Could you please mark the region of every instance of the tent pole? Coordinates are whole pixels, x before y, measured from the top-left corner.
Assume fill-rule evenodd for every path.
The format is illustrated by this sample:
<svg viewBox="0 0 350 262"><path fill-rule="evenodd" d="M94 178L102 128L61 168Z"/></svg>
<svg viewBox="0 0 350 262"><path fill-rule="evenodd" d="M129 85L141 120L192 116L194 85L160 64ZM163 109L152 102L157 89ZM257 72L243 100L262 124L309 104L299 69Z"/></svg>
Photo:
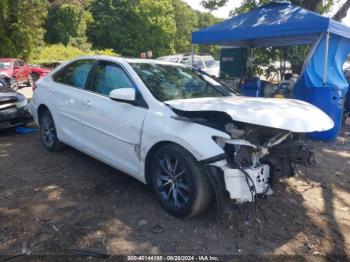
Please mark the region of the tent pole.
<svg viewBox="0 0 350 262"><path fill-rule="evenodd" d="M329 48L329 44L330 34L328 31L326 34L325 52L324 64L323 73L323 85L325 86L327 82L327 74L328 64Z"/></svg>
<svg viewBox="0 0 350 262"><path fill-rule="evenodd" d="M194 64L194 46L195 45L191 44L191 64L192 68Z"/></svg>

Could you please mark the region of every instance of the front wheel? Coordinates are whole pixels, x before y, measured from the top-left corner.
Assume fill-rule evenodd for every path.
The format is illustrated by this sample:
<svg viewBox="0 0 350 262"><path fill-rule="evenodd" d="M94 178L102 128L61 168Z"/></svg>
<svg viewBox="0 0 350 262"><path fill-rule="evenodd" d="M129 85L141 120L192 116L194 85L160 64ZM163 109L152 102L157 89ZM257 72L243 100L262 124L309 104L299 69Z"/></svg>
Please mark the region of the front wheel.
<svg viewBox="0 0 350 262"><path fill-rule="evenodd" d="M17 91L19 87L19 85L15 77L11 77L10 82L10 87L13 91Z"/></svg>
<svg viewBox="0 0 350 262"><path fill-rule="evenodd" d="M210 183L197 160L186 150L175 144L169 144L160 148L153 156L151 167L151 180L153 188L161 204L168 212L177 217L189 217L200 214L206 210L212 201L213 193Z"/></svg>
<svg viewBox="0 0 350 262"><path fill-rule="evenodd" d="M64 148L64 146L59 140L57 136L57 133L54 121L51 114L47 109L39 115L39 119L40 131L41 139L45 147L48 151L55 152L60 150Z"/></svg>

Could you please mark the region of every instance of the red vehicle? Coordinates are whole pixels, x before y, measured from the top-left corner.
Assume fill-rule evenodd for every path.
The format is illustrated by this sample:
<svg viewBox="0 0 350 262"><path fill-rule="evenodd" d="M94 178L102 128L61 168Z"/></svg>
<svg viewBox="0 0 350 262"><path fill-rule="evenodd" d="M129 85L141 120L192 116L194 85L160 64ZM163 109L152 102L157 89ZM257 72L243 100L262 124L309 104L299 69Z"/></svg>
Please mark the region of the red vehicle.
<svg viewBox="0 0 350 262"><path fill-rule="evenodd" d="M46 76L50 71L51 73L51 69L44 67L40 65L29 65L32 72L32 78L35 83L39 78Z"/></svg>
<svg viewBox="0 0 350 262"><path fill-rule="evenodd" d="M28 86L32 86L33 82L32 76L31 75L31 71L30 66L26 65L24 61L20 59L6 58L0 58L0 78L5 79L8 83L11 89L16 90L20 87L19 86L24 84Z"/></svg>

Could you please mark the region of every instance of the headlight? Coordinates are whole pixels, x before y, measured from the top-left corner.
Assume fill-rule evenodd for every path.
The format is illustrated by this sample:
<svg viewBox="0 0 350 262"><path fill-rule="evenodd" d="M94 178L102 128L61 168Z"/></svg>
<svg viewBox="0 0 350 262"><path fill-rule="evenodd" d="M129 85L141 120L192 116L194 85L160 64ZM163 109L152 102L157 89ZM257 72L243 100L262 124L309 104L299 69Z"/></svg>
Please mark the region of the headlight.
<svg viewBox="0 0 350 262"><path fill-rule="evenodd" d="M26 107L28 103L27 100L28 99L25 99L16 103L16 106L18 109Z"/></svg>
<svg viewBox="0 0 350 262"><path fill-rule="evenodd" d="M213 137L213 139L219 147L223 149L224 148L226 143L226 139L221 137Z"/></svg>

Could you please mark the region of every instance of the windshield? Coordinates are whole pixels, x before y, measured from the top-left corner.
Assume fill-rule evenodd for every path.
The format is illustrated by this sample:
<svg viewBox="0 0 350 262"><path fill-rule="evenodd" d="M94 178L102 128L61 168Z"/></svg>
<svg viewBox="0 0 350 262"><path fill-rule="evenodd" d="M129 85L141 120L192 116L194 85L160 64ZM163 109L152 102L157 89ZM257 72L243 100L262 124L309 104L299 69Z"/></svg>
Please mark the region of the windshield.
<svg viewBox="0 0 350 262"><path fill-rule="evenodd" d="M140 77L156 99L163 102L169 100L208 97L217 97L228 96L230 95L222 85L205 74L193 69L180 66L145 63L131 63L131 65L136 72Z"/></svg>
<svg viewBox="0 0 350 262"><path fill-rule="evenodd" d="M10 68L11 64L11 62L4 62L0 61L0 69L5 69Z"/></svg>
<svg viewBox="0 0 350 262"><path fill-rule="evenodd" d="M216 66L217 62L211 57L204 57L202 58L206 66L207 67L211 67Z"/></svg>

